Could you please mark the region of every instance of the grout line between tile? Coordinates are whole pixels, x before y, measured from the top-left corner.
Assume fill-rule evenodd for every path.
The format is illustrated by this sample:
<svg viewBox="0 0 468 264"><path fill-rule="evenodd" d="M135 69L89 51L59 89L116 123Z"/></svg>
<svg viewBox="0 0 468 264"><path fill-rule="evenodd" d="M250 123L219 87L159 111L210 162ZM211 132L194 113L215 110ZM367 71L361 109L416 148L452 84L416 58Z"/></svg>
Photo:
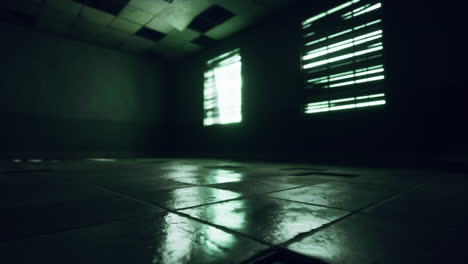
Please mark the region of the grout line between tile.
<svg viewBox="0 0 468 264"><path fill-rule="evenodd" d="M197 207L207 205L215 204L219 203L233 201L235 200L246 199L243 197L211 203L195 206L184 208L174 210L158 205L146 202L132 197L124 194L112 191L107 189L108 191L112 192L117 195L149 206L165 210L166 211L190 219L203 224L212 226L223 231L233 235L240 236L256 242L260 243L269 247L273 247L275 245L255 238L234 230L229 229L223 226L217 225L207 221L193 217L190 215L181 212L178 210L183 210Z"/></svg>
<svg viewBox="0 0 468 264"><path fill-rule="evenodd" d="M288 199L275 197L267 196L269 198L285 201L296 203L304 204L309 205L317 206L326 208L331 209L339 210L343 211L352 212L353 210L346 209L342 208L329 206L312 203L298 201L290 200Z"/></svg>
<svg viewBox="0 0 468 264"><path fill-rule="evenodd" d="M310 231L299 234L295 237L278 245L278 247L285 248L289 245L302 239L306 237L314 234L320 231L329 227L330 226L340 222L350 217L359 213L361 213L365 210L378 204L389 200L396 196L400 195L403 192L399 191L380 200L370 204L365 207L352 211L348 214L342 217L330 222Z"/></svg>

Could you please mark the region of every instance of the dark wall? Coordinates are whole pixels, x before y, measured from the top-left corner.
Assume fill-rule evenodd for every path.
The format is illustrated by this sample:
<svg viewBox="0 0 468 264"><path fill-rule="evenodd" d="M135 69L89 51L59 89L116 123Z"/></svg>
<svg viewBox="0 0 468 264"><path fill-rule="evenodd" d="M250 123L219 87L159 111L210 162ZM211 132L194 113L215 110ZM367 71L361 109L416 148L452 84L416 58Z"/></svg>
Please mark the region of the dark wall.
<svg viewBox="0 0 468 264"><path fill-rule="evenodd" d="M0 42L1 61L0 66L0 85L1 153L21 153L30 152L45 153L68 152L125 152L134 153L151 152L157 149L161 136L164 119L163 93L165 86L162 63L152 61L77 41L65 39L42 32L35 32L23 27L1 23L2 38Z"/></svg>
<svg viewBox="0 0 468 264"><path fill-rule="evenodd" d="M387 105L383 108L365 109L358 111L345 111L308 116L302 115L303 82L299 61L302 42L300 28L302 19L327 9L339 1L301 1L298 6L274 15L251 28L223 41L202 53L179 62L175 67L174 79L177 88L172 93L174 114L171 125L174 132L173 148L178 154L210 156L247 156L317 159L328 157L332 159L346 158L364 153L369 157L381 152L392 153L440 153L465 150L467 146L466 134L467 108L464 99L465 76L455 59L463 60L460 52L463 45L457 39L462 28L458 8L453 4L444 6L418 1L384 1L384 15ZM203 71L207 59L235 48L240 48L243 62L243 114L244 120L241 124L203 128Z"/></svg>

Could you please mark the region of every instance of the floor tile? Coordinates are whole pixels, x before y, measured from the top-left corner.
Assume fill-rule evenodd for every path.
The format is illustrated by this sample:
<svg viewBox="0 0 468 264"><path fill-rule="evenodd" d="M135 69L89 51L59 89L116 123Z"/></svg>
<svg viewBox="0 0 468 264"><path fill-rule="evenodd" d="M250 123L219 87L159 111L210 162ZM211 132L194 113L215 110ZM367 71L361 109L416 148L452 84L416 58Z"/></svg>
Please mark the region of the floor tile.
<svg viewBox="0 0 468 264"><path fill-rule="evenodd" d="M234 199L241 197L241 194L235 192L204 186L196 186L192 187L180 188L167 191L159 191L142 193L132 194L131 196L135 198L146 202L151 203L175 210L217 202Z"/></svg>
<svg viewBox="0 0 468 264"><path fill-rule="evenodd" d="M24 184L24 182L12 183L0 182L0 208L10 208L24 206L43 205L49 203L84 200L89 199L95 199L108 197L113 195L113 194L103 189L87 185L77 184L63 184L59 182L52 181L48 182L41 182L25 180L29 184Z"/></svg>
<svg viewBox="0 0 468 264"><path fill-rule="evenodd" d="M394 219L398 218L413 222L417 222L424 224L429 219L440 224L445 223L458 222L463 221L468 218L468 197L466 194L466 184L452 183L439 184L428 184L419 186L409 191L401 193L401 194L367 209L364 212L383 216Z"/></svg>
<svg viewBox="0 0 468 264"><path fill-rule="evenodd" d="M429 226L407 225L403 223L396 223L392 220L363 214L357 214L328 227L289 245L287 248L301 254L320 259L330 264L353 263L371 264L376 263L451 263L464 253L461 249L460 239L454 230L435 230Z"/></svg>
<svg viewBox="0 0 468 264"><path fill-rule="evenodd" d="M351 181L341 181L335 180L337 181L330 181L314 185L314 187L329 188L333 189L348 190L361 190L371 192L375 192L396 193L407 190L407 187L391 185L375 183L361 182Z"/></svg>
<svg viewBox="0 0 468 264"><path fill-rule="evenodd" d="M254 197L256 198L238 200L193 208L180 211L193 217L240 232L251 237L273 244L278 244L288 240L303 232L307 232L337 219L347 214L347 211L326 208L317 206L298 203L263 197Z"/></svg>
<svg viewBox="0 0 468 264"><path fill-rule="evenodd" d="M378 170L374 169L358 177L348 179L349 182L355 182L364 183L364 182L376 184L380 184L402 188L410 188L415 186L426 182L431 180L435 176L432 174L415 170L387 169L380 169Z"/></svg>
<svg viewBox="0 0 468 264"><path fill-rule="evenodd" d="M189 187L193 185L174 181L162 179L152 179L144 178L142 179L137 179L123 180L115 182L108 182L101 185L107 189L114 191L114 192L130 194L145 192L150 192L162 190L173 189L184 187Z"/></svg>
<svg viewBox="0 0 468 264"><path fill-rule="evenodd" d="M132 200L116 196L112 197L88 200L72 201L61 202L39 206L21 207L6 209L2 210L2 224L0 227L2 235L0 241L18 239L31 236L58 232L70 229L105 223L116 220L136 216L141 216L163 211L162 209L155 208Z"/></svg>
<svg viewBox="0 0 468 264"><path fill-rule="evenodd" d="M468 212L467 179L466 174L445 172L441 170L361 168L307 164L290 164L199 159L106 159L102 160L74 160L58 162L22 162L0 161L0 208L2 215L0 229L0 263L240 263L254 254L258 254L273 244L279 246L282 259L275 255L270 259L281 263L303 263L288 257L298 254L320 258L327 263L458 263L465 252ZM286 168L302 168L317 167L331 173L358 174L358 177L342 177L317 174L294 176L307 170L282 170ZM1 173L2 170L29 170L19 172ZM164 209L177 210L177 215Z"/></svg>
<svg viewBox="0 0 468 264"><path fill-rule="evenodd" d="M127 263L131 264L150 263L238 263L263 250L266 246L239 236L227 233L219 229L173 214L165 213L149 217L137 218L133 220L108 224L73 230L46 236L0 244L0 263Z"/></svg>
<svg viewBox="0 0 468 264"><path fill-rule="evenodd" d="M306 203L331 207L349 210L357 210L368 206L390 196L392 194L378 191L371 192L357 189L347 190L325 188L311 187L303 187L295 189L268 194L271 197Z"/></svg>
<svg viewBox="0 0 468 264"><path fill-rule="evenodd" d="M180 182L198 185L215 184L219 183L234 182L238 182L244 179L243 173L227 170L218 169L214 170L210 170L201 172L194 177L183 177L172 179L179 182Z"/></svg>
<svg viewBox="0 0 468 264"><path fill-rule="evenodd" d="M267 177L259 179L259 180L270 183L275 184L281 183L286 184L292 184L300 186L310 186L325 183L330 181L329 177L320 177L300 176L284 176L280 177Z"/></svg>
<svg viewBox="0 0 468 264"><path fill-rule="evenodd" d="M293 184L277 182L257 180L250 180L248 181L236 182L220 184L212 185L211 186L216 188L228 190L243 194L245 196L254 195L289 189L302 186L298 184Z"/></svg>

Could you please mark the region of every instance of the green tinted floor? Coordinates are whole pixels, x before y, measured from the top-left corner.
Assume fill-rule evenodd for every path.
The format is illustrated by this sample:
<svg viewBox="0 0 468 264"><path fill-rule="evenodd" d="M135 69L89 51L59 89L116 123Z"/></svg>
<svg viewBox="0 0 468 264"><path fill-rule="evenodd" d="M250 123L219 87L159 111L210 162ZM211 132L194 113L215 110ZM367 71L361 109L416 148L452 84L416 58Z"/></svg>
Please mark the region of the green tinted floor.
<svg viewBox="0 0 468 264"><path fill-rule="evenodd" d="M215 160L145 159L123 159L119 160L94 160L23 162L4 161L0 163L0 204L1 210L0 263L279 263L446 263L459 261L465 257L467 210L466 175L444 172L395 169L376 169L272 163L243 163Z"/></svg>

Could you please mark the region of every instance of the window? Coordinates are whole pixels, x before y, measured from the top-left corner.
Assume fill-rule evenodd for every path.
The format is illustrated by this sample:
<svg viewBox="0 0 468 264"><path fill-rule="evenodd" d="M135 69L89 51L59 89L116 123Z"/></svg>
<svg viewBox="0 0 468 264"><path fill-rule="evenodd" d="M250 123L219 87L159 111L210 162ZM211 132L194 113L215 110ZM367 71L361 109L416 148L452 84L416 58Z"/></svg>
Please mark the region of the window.
<svg viewBox="0 0 468 264"><path fill-rule="evenodd" d="M304 20L302 24L303 29L304 47L302 57L302 68L304 73L306 94L305 113L310 114L383 105L386 103L384 89L385 72L383 61L383 32L381 14L382 5L379 1L361 0L350 0L326 11Z"/></svg>
<svg viewBox="0 0 468 264"><path fill-rule="evenodd" d="M239 49L226 53L212 59L207 62L207 69L204 75L204 126L210 126L216 124L225 124L238 123L242 121L241 104L241 89L242 85L241 66L241 58Z"/></svg>

